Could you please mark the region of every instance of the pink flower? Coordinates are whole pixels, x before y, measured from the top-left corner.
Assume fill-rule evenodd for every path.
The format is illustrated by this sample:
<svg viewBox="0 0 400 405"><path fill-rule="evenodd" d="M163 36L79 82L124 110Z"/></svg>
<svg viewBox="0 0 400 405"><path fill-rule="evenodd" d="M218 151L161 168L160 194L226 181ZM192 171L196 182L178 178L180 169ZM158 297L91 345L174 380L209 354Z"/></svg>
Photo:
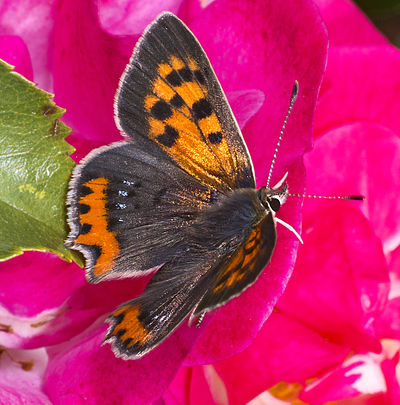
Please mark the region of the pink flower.
<svg viewBox="0 0 400 405"><path fill-rule="evenodd" d="M317 106L314 125L315 149L306 155L307 191L322 194L366 194L367 202L329 202L309 200L304 203L303 236L305 243L299 250L295 272L285 293L272 312L290 277L296 257L297 243L286 229L278 228L278 243L272 261L255 285L207 318L199 331L184 324L168 340L138 362L116 359L108 346L101 346L105 331L104 318L119 304L141 293L148 279L121 280L92 285L85 283L83 271L48 254L28 253L0 265L0 278L5 286L0 297L0 343L8 348L44 350L49 356L43 373L38 377L43 384L44 395L39 384L29 386L55 403L150 403L162 397L166 403L243 403L283 381L292 383L292 393L315 404L323 398L341 399L361 392L353 386L358 377L347 378L347 371L357 366L342 364L348 354L380 352L384 332L399 338L385 306L396 307L398 301L387 301L389 286L386 258L398 244L399 226L396 201L398 190L398 119L392 100L400 86L392 68L399 63L399 55L350 2L342 0L339 8L330 1L318 1L330 38L329 60ZM204 46L241 125L256 169L257 183L263 186L295 78L300 82L300 94L286 128L272 182L288 171L291 191L302 193L306 182L302 154L311 149L313 114L325 64L327 37L319 12L311 0L277 2L271 1L248 2L220 0L208 2L170 0L167 6L186 22ZM0 42L0 55L16 65L20 73L31 75L30 53L34 80L56 94L55 101L68 110L64 118L74 131L68 140L77 147L77 161L93 148L121 138L113 121L112 103L118 79L143 28L165 7L165 2L122 1L118 2L80 2L76 0L54 2L22 0L17 4L6 1L0 8ZM292 197L279 212L281 218L299 230L301 200ZM393 365L399 359L384 355L378 363L393 383ZM306 386L307 379L321 377L315 387ZM370 60L380 60L379 64L370 69ZM281 384L272 393L282 395ZM0 364L13 372L10 364Z"/></svg>

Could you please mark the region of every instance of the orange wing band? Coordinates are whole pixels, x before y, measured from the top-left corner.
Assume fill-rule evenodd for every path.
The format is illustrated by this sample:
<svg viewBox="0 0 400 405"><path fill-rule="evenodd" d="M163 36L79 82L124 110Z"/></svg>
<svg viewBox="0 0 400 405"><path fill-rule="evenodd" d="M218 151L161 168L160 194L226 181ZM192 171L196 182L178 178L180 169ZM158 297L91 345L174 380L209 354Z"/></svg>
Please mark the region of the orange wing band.
<svg viewBox="0 0 400 405"><path fill-rule="evenodd" d="M108 186L109 180L105 178L96 178L83 184L92 191L92 192L80 198L79 203L89 206L89 211L80 215L80 223L90 225L88 233L80 234L74 243L92 246L98 246L101 253L97 258L93 268L93 274L97 277L109 272L114 266L114 262L120 251L118 242L116 238L116 233L108 230L107 217L107 196L106 192Z"/></svg>
<svg viewBox="0 0 400 405"><path fill-rule="evenodd" d="M112 315L113 317L120 318L120 322L116 323L112 331L107 337L107 339L113 336L117 336L122 342L126 343L127 349L134 345L142 346L144 344L151 338L153 334L145 328L138 318L140 311L137 305L126 305L116 310Z"/></svg>
<svg viewBox="0 0 400 405"><path fill-rule="evenodd" d="M251 263L257 256L259 252L258 246L258 242L261 236L260 228L257 227L252 229L248 238L244 244L223 270L220 274L214 286L213 291L216 293L223 289L231 287L241 280L246 274L243 270L246 266L251 265Z"/></svg>

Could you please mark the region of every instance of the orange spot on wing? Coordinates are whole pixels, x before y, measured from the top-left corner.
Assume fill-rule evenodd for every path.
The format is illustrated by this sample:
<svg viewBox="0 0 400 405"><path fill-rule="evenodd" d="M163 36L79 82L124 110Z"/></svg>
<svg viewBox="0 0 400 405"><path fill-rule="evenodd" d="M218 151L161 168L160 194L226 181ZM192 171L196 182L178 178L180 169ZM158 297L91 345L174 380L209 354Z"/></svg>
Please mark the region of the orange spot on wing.
<svg viewBox="0 0 400 405"><path fill-rule="evenodd" d="M182 132L183 137L189 142L191 137L194 140L200 141L200 133L195 123L191 120L186 117L181 113L174 109L173 108L173 112L172 116L165 120L166 123L171 126L177 130Z"/></svg>
<svg viewBox="0 0 400 405"><path fill-rule="evenodd" d="M156 95L165 100L169 102L172 97L176 94L174 89L169 85L163 80L163 79L159 78L154 82L154 86L153 88Z"/></svg>
<svg viewBox="0 0 400 405"><path fill-rule="evenodd" d="M215 284L213 291L217 293L226 288L232 287L240 281L244 277L246 273L252 270L252 266L251 263L259 253L259 248L257 248L257 243L259 242L261 235L260 227L254 227L251 231L246 241L233 257L226 267L221 272ZM243 270L246 266L251 266L244 272Z"/></svg>
<svg viewBox="0 0 400 405"><path fill-rule="evenodd" d="M179 132L179 136L176 141L175 145L171 148L164 147L164 150L187 172L200 180L206 178L213 179L212 173L218 170L218 162L214 155L210 154L208 147L204 141L195 123L178 112L175 109L173 115L164 121ZM217 177L214 177L217 184L218 182Z"/></svg>
<svg viewBox="0 0 400 405"><path fill-rule="evenodd" d="M106 205L107 201L106 191L109 180L102 178L97 178L83 184L92 190L92 192L80 198L78 203L84 204L90 207L88 212L80 215L80 223L91 225L90 231L85 234L80 234L74 243L100 247L101 252L94 265L93 270L93 274L97 277L109 272L114 266L114 262L120 251L118 242L115 236L115 232L111 232L108 230Z"/></svg>
<svg viewBox="0 0 400 405"><path fill-rule="evenodd" d="M191 58L189 58L189 68L193 71L198 70L199 68L198 64Z"/></svg>
<svg viewBox="0 0 400 405"><path fill-rule="evenodd" d="M147 111L151 111L150 110L159 99L159 98L153 95L148 95L150 96L146 96L144 101L144 105L147 110Z"/></svg>
<svg viewBox="0 0 400 405"><path fill-rule="evenodd" d="M174 56L171 56L170 60L173 69L178 70L185 67L186 66L185 63L181 59Z"/></svg>
<svg viewBox="0 0 400 405"><path fill-rule="evenodd" d="M223 135L222 141L217 144L210 144L214 152L218 157L223 166L227 168L231 168L235 167L234 164L231 151L230 150L225 135L222 130L220 123L214 111L209 117L206 117L198 121L199 126L202 132L206 137L212 133L221 132Z"/></svg>
<svg viewBox="0 0 400 405"><path fill-rule="evenodd" d="M139 306L135 305L126 305L116 310L112 315L115 317L119 317L122 315L121 321L114 326L114 328L110 334L109 337L117 335L119 332L119 339L125 341L131 339L127 347L130 347L136 343L141 346L145 343L152 337L153 333L147 329L140 321L138 317L140 314Z"/></svg>
<svg viewBox="0 0 400 405"><path fill-rule="evenodd" d="M165 78L169 73L171 73L173 69L172 68L169 64L163 63L161 64L160 64L158 68L158 72L161 76Z"/></svg>
<svg viewBox="0 0 400 405"><path fill-rule="evenodd" d="M165 128L165 126L162 121L160 121L151 117L150 117L148 121L149 122L150 130L150 135L154 137L160 135L164 132Z"/></svg>
<svg viewBox="0 0 400 405"><path fill-rule="evenodd" d="M199 121L198 123L201 130L205 135L207 135L214 132L222 132L220 124L218 119L214 111L211 115L200 120Z"/></svg>
<svg viewBox="0 0 400 405"><path fill-rule="evenodd" d="M188 107L184 105L185 106L183 106L179 109L184 115L188 117L191 114L189 109Z"/></svg>
<svg viewBox="0 0 400 405"><path fill-rule="evenodd" d="M183 82L182 85L178 86L175 88L176 92L180 95L186 104L190 107L197 101L205 97L206 94L198 83L194 82Z"/></svg>

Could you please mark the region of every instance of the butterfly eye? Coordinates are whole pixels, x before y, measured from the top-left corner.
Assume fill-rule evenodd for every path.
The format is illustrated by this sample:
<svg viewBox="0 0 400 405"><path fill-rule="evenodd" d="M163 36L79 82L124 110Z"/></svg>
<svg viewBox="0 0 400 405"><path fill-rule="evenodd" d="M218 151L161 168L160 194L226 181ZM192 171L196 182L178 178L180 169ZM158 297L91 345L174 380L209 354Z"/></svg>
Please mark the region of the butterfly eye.
<svg viewBox="0 0 400 405"><path fill-rule="evenodd" d="M281 205L280 200L277 198L269 198L268 201L271 208L274 212L277 212L279 209Z"/></svg>

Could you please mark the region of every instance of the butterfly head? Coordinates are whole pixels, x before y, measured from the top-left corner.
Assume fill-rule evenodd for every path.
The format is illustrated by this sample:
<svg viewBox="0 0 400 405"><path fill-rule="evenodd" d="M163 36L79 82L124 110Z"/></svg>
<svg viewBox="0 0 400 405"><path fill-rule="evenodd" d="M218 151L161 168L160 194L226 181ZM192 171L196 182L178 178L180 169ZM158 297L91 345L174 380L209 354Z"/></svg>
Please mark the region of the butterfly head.
<svg viewBox="0 0 400 405"><path fill-rule="evenodd" d="M266 209L276 212L280 209L281 205L285 203L288 195L288 184L285 182L280 189L266 187L261 187L258 191L258 196L261 202Z"/></svg>

